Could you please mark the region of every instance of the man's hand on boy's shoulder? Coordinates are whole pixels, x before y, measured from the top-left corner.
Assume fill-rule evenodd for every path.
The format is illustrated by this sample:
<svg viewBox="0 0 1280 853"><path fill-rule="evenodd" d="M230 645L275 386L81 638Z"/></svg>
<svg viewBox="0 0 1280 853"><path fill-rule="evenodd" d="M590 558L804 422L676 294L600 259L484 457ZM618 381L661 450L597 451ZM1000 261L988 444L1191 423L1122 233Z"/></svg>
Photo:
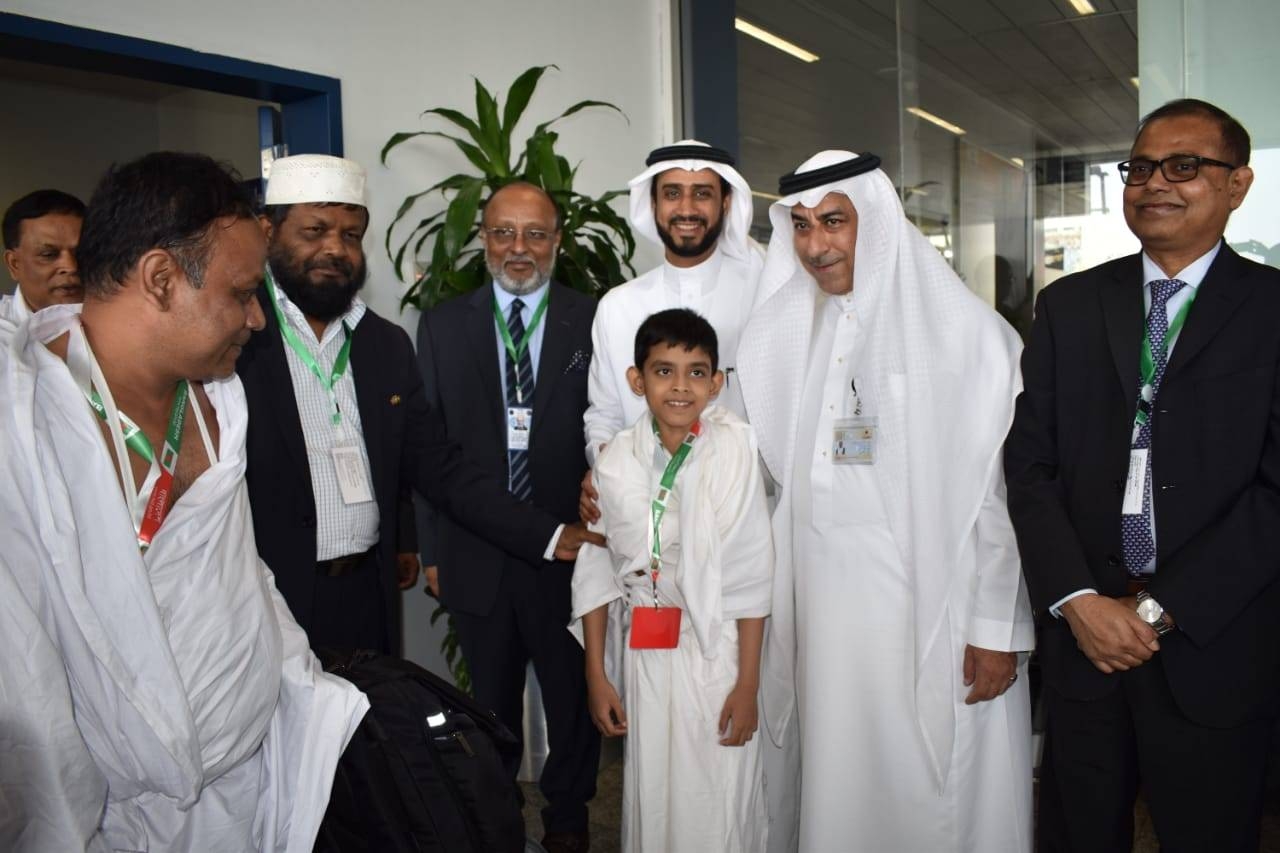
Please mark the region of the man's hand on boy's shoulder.
<svg viewBox="0 0 1280 853"><path fill-rule="evenodd" d="M573 561L584 544L592 544L602 547L606 546L606 538L601 534L587 529L580 521L569 524L565 524L556 543L554 555L558 560Z"/></svg>
<svg viewBox="0 0 1280 853"><path fill-rule="evenodd" d="M592 470L588 469L582 480L579 507L580 518L584 525L589 525L599 521L600 515L598 504L599 496L592 479Z"/></svg>

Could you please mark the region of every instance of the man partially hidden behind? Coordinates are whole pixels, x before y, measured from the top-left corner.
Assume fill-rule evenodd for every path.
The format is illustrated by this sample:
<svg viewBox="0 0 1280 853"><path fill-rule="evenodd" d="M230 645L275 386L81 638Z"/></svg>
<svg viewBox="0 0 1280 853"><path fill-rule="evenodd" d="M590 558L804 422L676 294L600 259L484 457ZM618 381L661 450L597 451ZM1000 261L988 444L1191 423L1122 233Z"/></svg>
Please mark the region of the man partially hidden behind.
<svg viewBox="0 0 1280 853"><path fill-rule="evenodd" d="M1005 454L1010 510L1034 603L1049 613L1042 636L1048 718L1040 788L1038 841L1041 850L1107 853L1132 849L1134 796L1141 785L1163 851L1257 851L1267 746L1272 737L1280 677L1280 358L1280 271L1240 258L1222 239L1230 214L1243 203L1252 182L1249 135L1237 120L1210 103L1189 99L1167 103L1142 120L1128 160L1120 164L1125 218L1143 251L1060 280L1041 292L1022 365L1024 384Z"/></svg>
<svg viewBox="0 0 1280 853"><path fill-rule="evenodd" d="M248 408L234 368L237 355L264 319L255 299L267 246L237 179L204 156L161 152L110 170L94 194L78 251L87 302L49 307L20 326L0 349L0 502L0 696L4 696L0 743L0 848L10 850L310 851L328 797L334 766L368 703L350 684L323 674L257 552L244 477Z"/></svg>
<svg viewBox="0 0 1280 853"><path fill-rule="evenodd" d="M418 331L418 352L429 404L443 415L449 435L491 475L506 481L511 492L569 522L576 517L580 482L587 465L581 438L595 299L551 281L560 239L559 213L552 199L539 187L517 182L496 191L484 205L482 234L491 285L448 301L423 314ZM583 653L568 630L573 562L528 561L509 554L445 516L433 515L421 532L428 585L449 609L478 699L519 737L523 730L526 666L532 661L545 709L549 752L538 783L548 803L542 815L548 853L583 853L589 846L587 803L595 793L600 741L587 712ZM516 754L507 767L514 782L520 759Z"/></svg>
<svg viewBox="0 0 1280 853"><path fill-rule="evenodd" d="M504 482L473 467L447 438L440 415L429 407L410 340L404 330L369 310L358 294L367 273L362 243L368 224L364 168L350 160L324 155L299 155L274 162L265 196L269 268L258 297L267 329L247 346L238 363L251 411L248 479L258 546L314 647L363 648L397 653L401 644L397 545L398 503L405 487L412 487L488 541L533 563L573 558L585 532L581 524L562 525L556 517L512 497Z"/></svg>
<svg viewBox="0 0 1280 853"><path fill-rule="evenodd" d="M17 286L12 296L0 297L0 319L19 323L34 312L53 304L78 303L84 298L75 255L86 210L83 202L71 195L54 189L41 189L19 198L4 213L2 227L5 266Z"/></svg>
<svg viewBox="0 0 1280 853"><path fill-rule="evenodd" d="M799 846L804 851L1027 851L1031 846L1030 704L1016 653L1033 647L1031 614L1004 500L1000 455L1017 388L1017 334L968 289L907 217L876 156L825 150L782 179L770 216L774 228L756 305L739 351L743 393L764 461L782 487L773 520L777 565L762 684L766 722L774 739L802 739Z"/></svg>

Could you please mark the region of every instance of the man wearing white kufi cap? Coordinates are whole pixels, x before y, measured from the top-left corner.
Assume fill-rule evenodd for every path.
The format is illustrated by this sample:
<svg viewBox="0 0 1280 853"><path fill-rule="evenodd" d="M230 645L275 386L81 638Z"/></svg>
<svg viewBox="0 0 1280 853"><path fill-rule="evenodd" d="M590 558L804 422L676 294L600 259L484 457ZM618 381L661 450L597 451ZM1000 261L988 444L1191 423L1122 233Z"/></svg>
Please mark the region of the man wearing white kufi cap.
<svg viewBox="0 0 1280 853"><path fill-rule="evenodd" d="M770 208L773 233L755 307L738 354L744 397L767 466L783 486L773 522L777 555L774 605L762 676L766 725L776 742L799 737L802 757L799 847L813 851L1014 851L1031 849L1030 707L1018 655L1033 648L1032 620L1007 510L1000 461L1018 383L1016 335L993 311L968 291L929 242L907 221L895 190L873 156L826 150L781 179L781 199Z"/></svg>
<svg viewBox="0 0 1280 853"><path fill-rule="evenodd" d="M441 417L428 406L412 345L403 329L372 312L358 296L367 272L361 243L370 218L365 205L365 171L358 163L326 155L299 155L274 161L270 172L263 225L268 238L266 281L257 296L267 320L264 332L250 340L237 363L252 415L248 441L248 479L259 551L275 573L280 589L315 648L365 648L397 653L401 644L397 548L400 497L409 486L490 542L530 561L572 559L580 542L581 525L562 526L554 516L514 499L501 481L486 476L466 462L459 447L448 441Z"/></svg>
<svg viewBox="0 0 1280 853"><path fill-rule="evenodd" d="M601 446L647 411L644 398L633 393L625 374L633 359L635 332L646 317L665 309L687 307L706 317L717 333L727 382L718 402L740 415L744 413L736 376L735 354L740 333L750 310L764 256L749 235L752 213L751 191L728 152L694 140L684 140L652 151L646 160L647 169L630 181L630 223L640 234L664 247L664 264L607 292L600 302L593 325L593 351L588 390L589 406L585 418L588 459L593 462Z"/></svg>

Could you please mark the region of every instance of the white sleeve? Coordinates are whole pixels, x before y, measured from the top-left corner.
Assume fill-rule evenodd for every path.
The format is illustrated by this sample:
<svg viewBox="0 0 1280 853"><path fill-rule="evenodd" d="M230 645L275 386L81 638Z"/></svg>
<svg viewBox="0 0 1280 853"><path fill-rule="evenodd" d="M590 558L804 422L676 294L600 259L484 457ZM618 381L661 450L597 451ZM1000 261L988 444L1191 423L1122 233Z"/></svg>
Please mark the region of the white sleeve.
<svg viewBox="0 0 1280 853"><path fill-rule="evenodd" d="M618 385L620 372L606 343L608 337L607 318L610 313L608 300L602 300L594 319L592 329L592 358L590 363L588 379L588 407L584 415L584 426L587 460L594 467L600 446L610 441L617 432L625 427L621 391Z"/></svg>
<svg viewBox="0 0 1280 853"><path fill-rule="evenodd" d="M968 643L976 647L997 651L1028 651L1034 648L1034 630L1029 597L1022 571L1013 529L1007 510L1006 491L1002 467L998 464L993 467L990 483L976 522L977 552L977 584L971 625L968 634Z"/></svg>

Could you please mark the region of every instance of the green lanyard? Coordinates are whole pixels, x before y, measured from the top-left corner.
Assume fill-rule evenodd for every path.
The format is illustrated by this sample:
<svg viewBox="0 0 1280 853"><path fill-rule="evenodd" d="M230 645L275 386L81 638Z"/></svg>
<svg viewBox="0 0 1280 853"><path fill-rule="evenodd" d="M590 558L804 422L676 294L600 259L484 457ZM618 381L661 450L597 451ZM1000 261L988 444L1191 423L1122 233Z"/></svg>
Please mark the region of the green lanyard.
<svg viewBox="0 0 1280 853"><path fill-rule="evenodd" d="M513 363L517 364L527 351L534 331L540 322L548 304L550 292L549 287L534 313L519 342L513 342L507 321L502 312L495 294L492 305L499 332L505 348ZM523 405L523 395L521 387L516 387L517 401Z"/></svg>
<svg viewBox="0 0 1280 853"><path fill-rule="evenodd" d="M324 372L312 354L287 321L279 304L276 292L276 285L269 268L266 272L267 290L277 318L282 337L308 369L314 374L328 394L332 405L332 422L335 426L341 423L341 414L334 388L345 372L349 363L352 337L350 328L344 320L343 327L345 339L331 370L328 374Z"/></svg>
<svg viewBox="0 0 1280 853"><path fill-rule="evenodd" d="M1135 437L1138 429L1149 421L1154 393L1153 385L1156 369L1156 362L1147 324L1144 324L1140 361L1141 396L1135 414ZM1170 322L1162 343L1159 355L1162 361L1167 358L1169 341L1177 337L1187 318L1197 291L1193 288L1189 297Z"/></svg>
<svg viewBox="0 0 1280 853"><path fill-rule="evenodd" d="M668 500L678 472L684 463L690 452L693 444L702 431L701 421L694 423L680 446L669 461L660 480L660 486L656 495L651 504L651 514L653 538L650 567L655 604L657 607L657 582L660 571L661 559L660 525L667 509ZM656 437L659 435L656 419L651 423Z"/></svg>
<svg viewBox="0 0 1280 853"><path fill-rule="evenodd" d="M144 551L148 548L168 512L174 477L182 440L186 408L190 390L190 381L184 381L179 384L172 408L159 461L160 473L146 505L137 537L140 548ZM140 427L121 412L120 418L125 428L124 440L126 445L150 465L156 462L154 449ZM108 412L98 392L91 388L86 395L92 408L103 422L107 422Z"/></svg>

